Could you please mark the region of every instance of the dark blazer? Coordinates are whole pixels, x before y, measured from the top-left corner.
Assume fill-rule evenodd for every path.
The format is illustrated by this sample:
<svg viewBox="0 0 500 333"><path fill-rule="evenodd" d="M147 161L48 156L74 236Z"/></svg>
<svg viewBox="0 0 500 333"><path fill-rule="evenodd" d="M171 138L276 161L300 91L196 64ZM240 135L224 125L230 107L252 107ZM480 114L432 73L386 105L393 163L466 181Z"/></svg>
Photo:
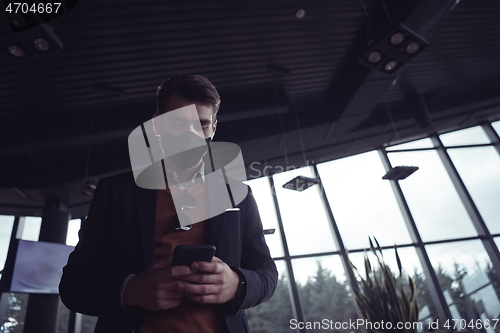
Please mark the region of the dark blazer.
<svg viewBox="0 0 500 333"><path fill-rule="evenodd" d="M79 242L64 268L59 288L61 299L69 309L88 315L99 316L95 332L117 333L134 332L140 324L144 310L138 308L131 312L127 312L120 307L119 294L122 282L129 273L139 273L153 265L156 221L156 190L142 189L135 184L132 172L102 179L97 187L86 218L79 233ZM244 310L265 301L271 297L276 287L278 274L265 242L261 222L255 200L250 190L245 199L237 205L240 211L229 211L209 219L211 243L217 247L216 255L231 267L239 270L244 276L246 284L246 293L243 300L238 304L230 303L222 304L221 309L230 332L248 332L248 324Z"/></svg>

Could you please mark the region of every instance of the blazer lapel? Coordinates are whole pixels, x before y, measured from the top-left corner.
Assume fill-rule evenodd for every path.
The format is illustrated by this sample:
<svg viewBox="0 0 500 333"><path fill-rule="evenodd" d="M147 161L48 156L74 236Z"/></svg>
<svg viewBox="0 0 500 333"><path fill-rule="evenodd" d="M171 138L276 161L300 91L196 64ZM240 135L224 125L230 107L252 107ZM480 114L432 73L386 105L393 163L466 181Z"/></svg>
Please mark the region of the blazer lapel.
<svg viewBox="0 0 500 333"><path fill-rule="evenodd" d="M147 268L153 265L154 261L155 231L156 233L156 210L157 190L139 188L141 187L135 185L135 202L137 210L141 242L142 242L142 248L144 257L144 261Z"/></svg>
<svg viewBox="0 0 500 333"><path fill-rule="evenodd" d="M221 257L221 250L223 254L224 249L220 249L223 243L224 224L225 210L228 204L228 198L225 198L224 194L226 193L226 186L219 169L215 173L211 173L205 177L205 185L207 189L207 198L209 207L220 212L221 213L209 219L210 241L216 248L215 256Z"/></svg>
<svg viewBox="0 0 500 333"><path fill-rule="evenodd" d="M220 257L221 248L224 225L224 214L220 214L216 216L211 218L210 218L209 222L210 236L210 240L212 245L216 246L216 250L215 255L219 257Z"/></svg>

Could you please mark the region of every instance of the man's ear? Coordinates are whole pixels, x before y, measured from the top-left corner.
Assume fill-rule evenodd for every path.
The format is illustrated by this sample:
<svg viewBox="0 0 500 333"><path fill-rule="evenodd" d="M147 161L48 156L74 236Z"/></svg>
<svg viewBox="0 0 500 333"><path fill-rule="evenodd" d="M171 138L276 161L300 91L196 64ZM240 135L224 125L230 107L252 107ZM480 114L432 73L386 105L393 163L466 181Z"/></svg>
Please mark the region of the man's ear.
<svg viewBox="0 0 500 333"><path fill-rule="evenodd" d="M213 132L211 137L212 141L215 135L217 124L217 119L215 119L215 120L212 126L213 126Z"/></svg>
<svg viewBox="0 0 500 333"><path fill-rule="evenodd" d="M161 117L160 119L159 115L157 111L153 116L153 118L152 120L154 132L157 137L159 137L162 132L161 121Z"/></svg>

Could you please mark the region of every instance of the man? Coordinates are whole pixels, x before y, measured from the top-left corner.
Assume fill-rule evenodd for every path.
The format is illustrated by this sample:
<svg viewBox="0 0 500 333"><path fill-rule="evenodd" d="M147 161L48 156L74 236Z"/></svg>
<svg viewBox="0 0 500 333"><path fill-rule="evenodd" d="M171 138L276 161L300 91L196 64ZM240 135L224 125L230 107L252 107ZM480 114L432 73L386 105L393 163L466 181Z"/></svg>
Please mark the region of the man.
<svg viewBox="0 0 500 333"><path fill-rule="evenodd" d="M161 190L144 189L136 185L132 172L102 179L96 190L86 219L79 234L80 240L63 271L60 287L61 299L68 308L86 314L99 316L95 332L142 332L146 333L179 332L246 332L249 327L243 310L271 298L277 283L277 271L265 242L256 204L251 192L231 210L185 228L179 228L179 215L174 203L176 196L190 195L202 198L207 195L204 184L204 174L209 174L201 158L193 165L178 166L173 159L165 158L163 162L169 182L177 185ZM195 75L184 75L170 78L159 86L157 97L157 115L195 104L197 117L155 117L154 129L163 146L168 145L168 135L181 136L196 136L204 139L213 138L217 125L216 115L219 109L220 99L215 87L204 77ZM218 248L212 262L195 262L189 266L171 266L171 256L175 245L212 244Z"/></svg>

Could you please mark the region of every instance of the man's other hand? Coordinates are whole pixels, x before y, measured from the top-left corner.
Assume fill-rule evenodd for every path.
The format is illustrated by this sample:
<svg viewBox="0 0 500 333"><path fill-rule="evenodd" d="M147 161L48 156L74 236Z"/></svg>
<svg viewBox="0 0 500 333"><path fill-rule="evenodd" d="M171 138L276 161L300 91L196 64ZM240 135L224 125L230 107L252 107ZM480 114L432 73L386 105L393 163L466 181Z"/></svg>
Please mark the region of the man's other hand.
<svg viewBox="0 0 500 333"><path fill-rule="evenodd" d="M151 311L168 309L178 306L184 293L176 289L178 282L177 278L193 274L197 270L187 266L171 266L171 257L161 260L142 273L131 277L128 281L124 290L123 299L125 306L138 306Z"/></svg>
<svg viewBox="0 0 500 333"><path fill-rule="evenodd" d="M189 268L198 271L190 275L186 275L178 278L181 282L177 282L177 290L185 294L185 296L195 302L202 303L213 303L220 304L231 300L235 298L239 283L239 277L227 264L217 257L214 256L211 262L193 262Z"/></svg>

